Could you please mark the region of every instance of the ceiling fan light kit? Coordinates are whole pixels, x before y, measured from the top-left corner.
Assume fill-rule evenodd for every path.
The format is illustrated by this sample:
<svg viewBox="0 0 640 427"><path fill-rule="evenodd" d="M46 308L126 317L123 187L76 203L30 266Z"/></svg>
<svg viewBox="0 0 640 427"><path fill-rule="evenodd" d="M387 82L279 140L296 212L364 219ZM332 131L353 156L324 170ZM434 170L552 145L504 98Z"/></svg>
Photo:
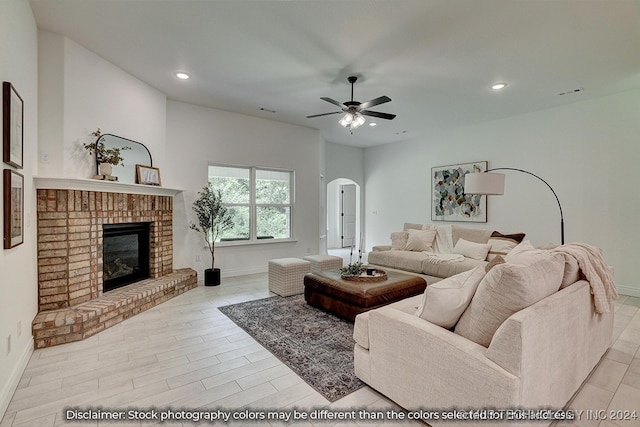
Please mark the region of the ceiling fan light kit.
<svg viewBox="0 0 640 427"><path fill-rule="evenodd" d="M352 131L356 129L366 122L365 116L369 116L389 120L394 119L397 115L385 113L367 110L367 108L392 101L388 96L382 96L362 103L353 100L354 83L358 80L356 76L351 76L347 79L351 85L351 100L341 103L331 98L325 97L321 97L321 99L337 106L341 108L341 111L319 114L307 116L307 118L313 118L328 115L346 113L339 121L340 125Z"/></svg>
<svg viewBox="0 0 640 427"><path fill-rule="evenodd" d="M340 125L346 128L347 127L350 129L355 129L361 126L366 121L363 115L359 113L355 113L347 112L339 121Z"/></svg>

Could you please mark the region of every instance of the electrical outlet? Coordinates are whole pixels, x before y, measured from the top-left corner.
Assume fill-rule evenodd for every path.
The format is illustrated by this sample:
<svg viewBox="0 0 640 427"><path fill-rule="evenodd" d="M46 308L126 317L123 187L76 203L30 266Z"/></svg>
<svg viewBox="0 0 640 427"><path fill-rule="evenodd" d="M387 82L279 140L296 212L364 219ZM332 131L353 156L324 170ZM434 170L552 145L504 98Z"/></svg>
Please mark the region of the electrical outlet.
<svg viewBox="0 0 640 427"><path fill-rule="evenodd" d="M5 354L9 355L11 352L11 336L10 333L7 337L7 353Z"/></svg>
<svg viewBox="0 0 640 427"><path fill-rule="evenodd" d="M202 261L201 260L201 258L199 254L198 253L195 257L195 261L198 262Z"/></svg>

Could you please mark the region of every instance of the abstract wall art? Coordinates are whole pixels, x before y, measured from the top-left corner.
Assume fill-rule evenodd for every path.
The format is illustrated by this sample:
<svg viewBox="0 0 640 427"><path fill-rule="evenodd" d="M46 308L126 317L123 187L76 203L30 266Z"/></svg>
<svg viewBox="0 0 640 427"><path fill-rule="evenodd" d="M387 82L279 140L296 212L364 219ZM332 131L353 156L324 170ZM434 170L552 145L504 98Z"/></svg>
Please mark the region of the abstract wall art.
<svg viewBox="0 0 640 427"><path fill-rule="evenodd" d="M478 222L487 222L486 195L465 195L464 190L464 178L467 173L487 171L487 161L476 162L435 167L432 168L431 175L432 181L431 185L432 195L432 221L455 221Z"/></svg>

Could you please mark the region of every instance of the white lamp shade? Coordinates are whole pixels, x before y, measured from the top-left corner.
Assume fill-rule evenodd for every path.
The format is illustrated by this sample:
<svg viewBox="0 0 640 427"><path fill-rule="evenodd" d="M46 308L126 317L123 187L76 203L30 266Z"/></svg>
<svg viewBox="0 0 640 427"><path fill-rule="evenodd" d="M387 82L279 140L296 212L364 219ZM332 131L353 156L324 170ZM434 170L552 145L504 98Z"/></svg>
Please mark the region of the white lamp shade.
<svg viewBox="0 0 640 427"><path fill-rule="evenodd" d="M505 174L486 172L481 172L479 173L469 173L465 175L464 192L467 194L500 195L504 195Z"/></svg>

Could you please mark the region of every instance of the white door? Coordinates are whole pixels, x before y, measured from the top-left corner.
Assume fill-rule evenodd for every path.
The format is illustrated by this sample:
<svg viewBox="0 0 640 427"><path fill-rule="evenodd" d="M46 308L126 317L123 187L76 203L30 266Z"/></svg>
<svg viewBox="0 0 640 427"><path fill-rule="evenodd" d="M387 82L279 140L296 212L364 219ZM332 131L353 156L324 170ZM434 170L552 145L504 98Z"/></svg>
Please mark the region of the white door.
<svg viewBox="0 0 640 427"><path fill-rule="evenodd" d="M341 198L340 196L340 211L341 217L340 226L340 230L342 242L342 248L355 246L356 218L356 185L354 184L340 185Z"/></svg>

